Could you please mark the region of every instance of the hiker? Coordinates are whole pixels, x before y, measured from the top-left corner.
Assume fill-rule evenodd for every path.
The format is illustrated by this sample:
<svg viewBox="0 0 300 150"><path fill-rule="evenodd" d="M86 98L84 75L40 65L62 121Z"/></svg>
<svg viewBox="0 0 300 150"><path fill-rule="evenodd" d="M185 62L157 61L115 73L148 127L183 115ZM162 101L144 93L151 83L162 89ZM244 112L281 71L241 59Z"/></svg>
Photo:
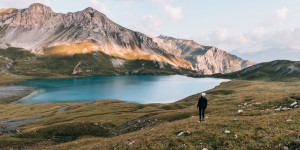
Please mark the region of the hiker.
<svg viewBox="0 0 300 150"><path fill-rule="evenodd" d="M205 97L206 95L206 93L202 93L201 96L198 101L197 107L199 110L199 117L200 117L198 122L201 123L199 122L204 121L204 116L205 110L207 106L207 98ZM202 120L201 118L202 116Z"/></svg>

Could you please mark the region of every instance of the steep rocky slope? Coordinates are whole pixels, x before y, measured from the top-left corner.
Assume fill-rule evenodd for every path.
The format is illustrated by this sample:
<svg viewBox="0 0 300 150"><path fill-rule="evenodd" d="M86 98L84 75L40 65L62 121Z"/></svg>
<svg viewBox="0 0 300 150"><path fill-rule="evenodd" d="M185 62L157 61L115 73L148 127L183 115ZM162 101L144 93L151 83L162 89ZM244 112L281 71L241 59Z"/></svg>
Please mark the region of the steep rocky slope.
<svg viewBox="0 0 300 150"><path fill-rule="evenodd" d="M139 32L132 31L117 24L112 21L103 14L92 8L87 8L81 11L65 14L53 12L51 8L38 3L30 5L27 9L0 9L0 48L3 50L19 48L11 53L15 55L22 53L18 50L27 50L36 55L26 59L27 58L16 59L14 65L20 65L15 67L11 67L13 71L18 70L17 72L23 74L27 74L29 70L44 72L46 67L48 72L56 72L50 69L60 68L63 65L69 64L68 70L61 70L58 74L66 75L89 74L108 74L143 73L151 71L174 73L182 72L182 70L190 70L191 73L195 71L201 74L228 73L240 70L253 64L252 62L246 61L219 49L214 47L203 46L190 40L185 40L162 36L155 38L149 37ZM18 69L23 67L28 69L25 73ZM14 59L5 55L1 55L10 59ZM42 63L45 65L37 65L34 63ZM8 52L0 52L3 54ZM24 67L24 64L29 65Z"/></svg>
<svg viewBox="0 0 300 150"><path fill-rule="evenodd" d="M179 39L174 38L166 36L161 35L153 40L158 43L158 45L176 56L181 57L188 61L192 63L194 69L200 73L203 74L227 73L228 73L240 70L250 66L256 63L250 61L244 60L236 56L212 46L203 46L191 40Z"/></svg>
<svg viewBox="0 0 300 150"><path fill-rule="evenodd" d="M95 51L99 51L105 54L127 60L143 60L152 61L170 64L175 67L180 67L190 69L190 63L181 58L178 58L162 49L149 37L141 33L127 29L115 23L109 19L103 14L92 8L86 8L85 10L73 13L62 14L53 12L51 8L40 4L33 4L26 9L3 9L0 14L0 44L1 48L16 47L26 49L38 55L49 55L70 56L76 54L82 54L91 53Z"/></svg>

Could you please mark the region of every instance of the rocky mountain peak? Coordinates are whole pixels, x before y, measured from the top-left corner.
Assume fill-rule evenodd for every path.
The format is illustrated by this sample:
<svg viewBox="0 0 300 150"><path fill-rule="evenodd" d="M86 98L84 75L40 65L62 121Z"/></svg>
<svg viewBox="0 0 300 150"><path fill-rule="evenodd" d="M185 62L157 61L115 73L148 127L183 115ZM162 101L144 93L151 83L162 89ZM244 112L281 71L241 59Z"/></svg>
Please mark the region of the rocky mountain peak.
<svg viewBox="0 0 300 150"><path fill-rule="evenodd" d="M96 21L92 19L94 19L99 20L97 21L104 19L105 19L106 22L108 18L107 19L106 15L91 7L89 7L77 13L81 14L81 15L86 17L86 19L88 19L92 21ZM97 22L93 22L96 23L97 25Z"/></svg>
<svg viewBox="0 0 300 150"><path fill-rule="evenodd" d="M42 15L53 14L53 12L51 8L42 4L38 3L33 3L35 4L30 5L28 9L26 10L31 14L37 14Z"/></svg>
<svg viewBox="0 0 300 150"><path fill-rule="evenodd" d="M104 15L104 14L90 7L78 12L70 12L65 14L52 12L52 9L42 4L37 3L29 6L29 8L19 9L15 12L0 16L0 47L5 48L9 46L21 48L29 50L33 53L39 55L57 55L63 53L62 55L72 55L75 53L88 53L98 51L114 57L130 60L146 60L163 62L171 65L175 67L191 68L191 64L182 58L178 58L161 48L149 37L141 33L130 30L115 23ZM66 53L63 52L65 49Z"/></svg>
<svg viewBox="0 0 300 150"><path fill-rule="evenodd" d="M91 7L88 7L82 11L85 12L94 12L92 13L99 12L97 10Z"/></svg>
<svg viewBox="0 0 300 150"><path fill-rule="evenodd" d="M174 40L175 40L175 38L168 36L163 35L159 35L157 38L161 39Z"/></svg>

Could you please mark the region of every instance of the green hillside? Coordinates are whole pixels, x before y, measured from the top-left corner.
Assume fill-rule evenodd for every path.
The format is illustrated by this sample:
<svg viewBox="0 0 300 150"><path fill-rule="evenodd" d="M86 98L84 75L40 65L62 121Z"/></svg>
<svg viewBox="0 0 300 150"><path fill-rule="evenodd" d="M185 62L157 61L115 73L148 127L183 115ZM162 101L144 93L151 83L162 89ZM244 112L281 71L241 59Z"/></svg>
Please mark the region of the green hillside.
<svg viewBox="0 0 300 150"><path fill-rule="evenodd" d="M211 76L216 77L235 79L255 80L272 81L299 81L300 77L300 62L298 61L279 60L275 60L275 61L257 64L253 66L244 69L240 71L235 72L223 75L221 74L217 74Z"/></svg>
<svg viewBox="0 0 300 150"><path fill-rule="evenodd" d="M198 111L195 105L200 94L192 95L177 102L168 104L144 104L126 103L116 100L95 101L90 103L86 102L37 104L0 104L0 113L7 114L0 117L1 122L0 131L0 148L7 149L99 149L201 149L205 148L212 149L282 149L287 146L290 149L298 149L300 145L299 141L300 121L298 116L300 115L299 107L289 106L293 103L300 97L300 92L299 90L300 82L273 82L235 80L223 83L214 89L207 91L208 105L206 112L206 122L198 123ZM16 127L11 124L15 122L19 124ZM227 129L231 133L224 133ZM244 111L238 114L238 110Z"/></svg>
<svg viewBox="0 0 300 150"><path fill-rule="evenodd" d="M163 69L160 62L141 60L125 60L110 56L100 52L96 52L84 54L75 54L71 56L64 56L44 55L38 56L33 54L28 51L23 50L18 48L9 48L7 49L0 49L0 56L6 57L11 59L14 61L13 65L8 71L13 74L20 75L29 76L39 78L71 77L95 76L102 75L108 75L131 74L190 74L194 73L193 71L181 68L175 68L169 64L163 63ZM122 61L120 65L118 64L114 66L112 60ZM78 73L74 74L74 68ZM75 69L77 65L79 66Z"/></svg>

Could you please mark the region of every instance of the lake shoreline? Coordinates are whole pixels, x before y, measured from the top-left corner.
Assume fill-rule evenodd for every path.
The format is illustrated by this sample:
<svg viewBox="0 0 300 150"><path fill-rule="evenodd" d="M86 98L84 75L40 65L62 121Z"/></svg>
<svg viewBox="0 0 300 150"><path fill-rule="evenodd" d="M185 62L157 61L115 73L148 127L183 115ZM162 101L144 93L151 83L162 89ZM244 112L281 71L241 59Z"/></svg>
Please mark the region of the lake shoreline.
<svg viewBox="0 0 300 150"><path fill-rule="evenodd" d="M21 99L30 95L34 92L34 88L33 87L23 86L18 86L12 85L14 86L1 86L0 89L0 102L1 104L5 104L10 103L10 104L20 100Z"/></svg>
<svg viewBox="0 0 300 150"><path fill-rule="evenodd" d="M1 87L10 88L17 87L17 84L31 80L44 79L72 79L70 78L76 79L85 78L96 77L115 76L137 76L135 75L128 75L124 74L112 75L106 75L88 76L60 76L42 77L23 76L18 76L17 78L13 77L18 75L10 75L6 73L5 75L1 74L3 76L0 76L4 78L4 81L1 81L0 84L0 89ZM0 104L5 104L9 103L10 104L14 104L22 99L32 95L36 92L35 89L31 89L33 90L27 92L15 94L10 98L4 98L4 95L0 93ZM144 74L146 75L140 74L142 76L159 76L154 74ZM162 75L158 75L160 76L168 76L171 74L162 74ZM29 86L28 86L27 88L33 88ZM5 81L6 78L8 78L9 79ZM178 74L174 74L172 75L176 75ZM182 76L186 76L188 75L184 75Z"/></svg>
<svg viewBox="0 0 300 150"><path fill-rule="evenodd" d="M66 96L64 92L68 93L67 89L59 90L59 94L63 93L63 96L58 96L58 100L54 95L58 95L52 92L50 94L44 91L39 91L40 89L33 85L27 84L18 84L22 86L28 86L36 88L25 96L11 102L12 104L23 103L62 103L67 102L88 101L92 101L112 99L117 99L128 103L151 104L155 103L162 104L168 104L176 102L185 97L201 92L212 89L224 82L231 81L226 79L213 78L201 79L197 78L198 81L192 81L196 78L186 76L178 75L165 75L161 76L137 75L124 75L116 76L112 76L102 76L82 78L70 78L58 79L50 80L50 82L55 82L59 84L54 84L51 86L56 86L60 84L64 79L69 80L76 82L82 82L82 80L89 80L97 78L103 79L103 77L110 80L106 83L111 83L115 77L119 80L125 81L130 80L134 80L141 78L145 78L147 83L149 84L149 79L151 80L155 79L156 85L151 88L161 92L156 94L152 91L152 95L156 95L156 98L141 94L140 94L148 99L141 99L136 96L128 98L124 92L134 91L137 89L148 88L148 84L145 88L144 86L132 89L127 89L127 85L122 85L124 89L117 89L120 91L114 91L114 93L107 94L106 97L95 97L91 99L83 98L79 96ZM171 94L171 97L166 99L164 96L168 94L165 92L159 90L166 89L166 87L175 87L175 90L180 90L181 93L185 93L178 96L177 93ZM41 101L36 99L28 101L25 97L29 97L37 95L39 94L45 94L41 96L44 98L47 96L50 101L46 99ZM102 88L88 87L81 87L83 85L80 85L81 91L83 89L89 93L97 92L97 90ZM48 85L48 83L44 83L45 81L44 79L31 79L31 82L40 83L42 81L44 85ZM176 82L180 82L180 84L175 84L169 86L168 83ZM110 87L118 87L118 83L113 85L110 85ZM184 85L189 90L182 90ZM23 99L23 100L28 102L17 102ZM171 78L171 81L164 81ZM73 87L71 84L66 87ZM146 90L147 94L151 93ZM113 97L107 97L107 95L111 96ZM159 81L156 81L157 79L158 77ZM47 78L46 82L49 82ZM197 86L201 84L203 86ZM75 97L75 100L71 97ZM67 100L61 100L63 99L69 99ZM187 84L186 81L180 80L187 80ZM49 98L48 96L53 96ZM156 89L159 87L160 89ZM123 93L123 95L119 93ZM150 84L153 82L151 81Z"/></svg>

